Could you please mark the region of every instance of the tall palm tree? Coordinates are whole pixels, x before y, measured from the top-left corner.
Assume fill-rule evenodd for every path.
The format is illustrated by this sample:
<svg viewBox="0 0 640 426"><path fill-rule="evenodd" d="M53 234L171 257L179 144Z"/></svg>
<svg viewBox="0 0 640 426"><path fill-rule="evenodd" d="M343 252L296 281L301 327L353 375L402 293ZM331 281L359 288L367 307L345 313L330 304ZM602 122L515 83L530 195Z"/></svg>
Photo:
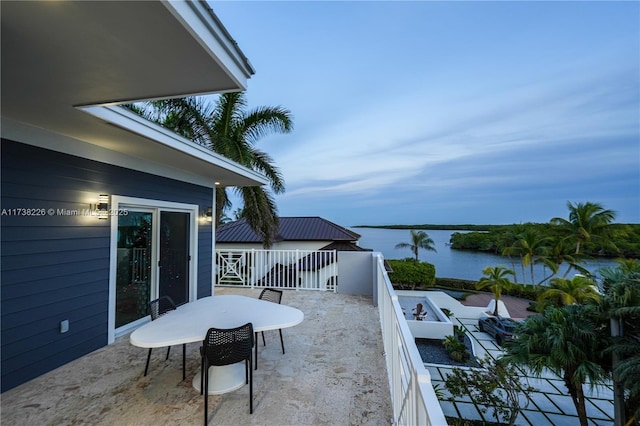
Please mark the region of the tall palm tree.
<svg viewBox="0 0 640 426"><path fill-rule="evenodd" d="M534 273L534 265L538 263L542 263L553 268L553 262L546 256L550 253L549 242L551 237L541 237L540 234L533 229L527 229L520 233L517 237L513 244L503 250L503 254L512 255L519 255L523 268L529 267L531 283L536 285ZM524 269L523 271L523 280L524 278Z"/></svg>
<svg viewBox="0 0 640 426"><path fill-rule="evenodd" d="M543 314L530 316L517 327L518 338L506 345L507 354L503 356L502 361L527 367L534 373L540 375L548 368L562 378L575 405L581 426L588 426L588 420L583 385L588 382L593 385L605 382L607 376L606 372L601 366L601 352L606 343L599 336L599 328L593 305L572 305L559 308L548 308Z"/></svg>
<svg viewBox="0 0 640 426"><path fill-rule="evenodd" d="M558 217L551 219L551 223L562 226L568 233L568 237L575 241L575 255L580 254L585 244L592 242L615 247L609 239L611 229L611 225L615 218L616 214L614 211L606 209L600 204L590 202L573 204L568 201L567 206L569 210L569 220Z"/></svg>
<svg viewBox="0 0 640 426"><path fill-rule="evenodd" d="M550 251L548 257L551 262L550 265L556 265L550 268L552 273L542 279L540 283L542 283L557 273L563 263L566 263L568 266L563 276L565 279L573 268L583 275L589 275L589 271L578 264L582 262L583 256L574 254L572 245L568 240L561 238L554 238L550 248Z"/></svg>
<svg viewBox="0 0 640 426"><path fill-rule="evenodd" d="M514 283L518 283L518 275L515 273L516 269L516 263L514 257L520 258L520 265L522 269L522 275L523 281L525 276L525 267L522 261L520 251L514 248L517 240L518 240L520 235L526 231L528 227L524 224L515 224L512 226L508 227L499 234L497 244L497 252L509 258L511 264L511 268L514 272Z"/></svg>
<svg viewBox="0 0 640 426"><path fill-rule="evenodd" d="M395 249L410 248L415 257L415 260L418 261L419 253L419 249L425 249L425 250L437 252L434 246L434 242L432 238L430 238L426 232L422 231L411 230L411 242L409 243L404 242L396 244Z"/></svg>
<svg viewBox="0 0 640 426"><path fill-rule="evenodd" d="M555 278L551 280L548 289L541 293L537 301L542 305L548 302L556 306L564 306L574 304L583 304L591 302L596 302L601 298L597 288L596 282L590 278L585 276L577 275L571 279L561 278Z"/></svg>
<svg viewBox="0 0 640 426"><path fill-rule="evenodd" d="M513 284L507 276L514 276L514 272L506 267L500 266L494 267L487 267L483 269L483 274L486 274L476 283L476 289L483 289L488 287L493 293L495 301L493 315L498 317L498 303L501 298L502 291L512 288Z"/></svg>
<svg viewBox="0 0 640 426"><path fill-rule="evenodd" d="M243 92L221 94L214 103L203 97L195 97L149 102L144 110L147 117L184 136L240 164L265 175L269 181L271 191L276 194L284 192L284 178L269 155L257 149L255 145L260 138L273 132L288 133L294 128L290 111L282 107L259 107L246 112L247 102ZM261 187L245 187L234 189L243 199L243 215L251 227L262 238L264 247L270 247L278 227L278 217L276 204L271 193ZM231 206L227 187L216 188L216 223L220 224L224 211Z"/></svg>

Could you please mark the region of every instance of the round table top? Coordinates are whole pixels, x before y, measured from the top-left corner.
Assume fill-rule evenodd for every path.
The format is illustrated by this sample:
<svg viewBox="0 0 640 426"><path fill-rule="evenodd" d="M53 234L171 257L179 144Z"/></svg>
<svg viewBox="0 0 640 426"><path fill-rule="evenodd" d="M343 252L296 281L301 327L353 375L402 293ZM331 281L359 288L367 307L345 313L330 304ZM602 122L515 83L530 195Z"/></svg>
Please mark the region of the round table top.
<svg viewBox="0 0 640 426"><path fill-rule="evenodd" d="M255 298L237 295L222 295L205 297L181 306L176 309L136 329L130 336L130 343L135 346L147 348L163 347L201 341L205 339L208 328L234 328L251 322L255 332L291 327L301 323L304 318L303 312L295 308Z"/></svg>

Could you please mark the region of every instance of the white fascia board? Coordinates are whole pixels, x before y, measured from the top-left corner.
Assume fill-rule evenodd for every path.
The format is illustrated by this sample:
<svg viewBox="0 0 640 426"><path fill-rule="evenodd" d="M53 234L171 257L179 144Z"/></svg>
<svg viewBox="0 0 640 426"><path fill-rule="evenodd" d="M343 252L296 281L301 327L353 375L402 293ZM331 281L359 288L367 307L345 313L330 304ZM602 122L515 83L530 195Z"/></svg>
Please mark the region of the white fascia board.
<svg viewBox="0 0 640 426"><path fill-rule="evenodd" d="M265 176L233 161L152 122L147 120L135 113L120 106L94 106L78 108L92 115L127 131L186 154L192 157L225 169L254 181L260 185L266 185L270 182Z"/></svg>
<svg viewBox="0 0 640 426"><path fill-rule="evenodd" d="M255 72L249 61L220 21L205 1L194 1L174 0L162 2L165 6L201 45L209 54L231 77L242 90L246 90L248 80Z"/></svg>

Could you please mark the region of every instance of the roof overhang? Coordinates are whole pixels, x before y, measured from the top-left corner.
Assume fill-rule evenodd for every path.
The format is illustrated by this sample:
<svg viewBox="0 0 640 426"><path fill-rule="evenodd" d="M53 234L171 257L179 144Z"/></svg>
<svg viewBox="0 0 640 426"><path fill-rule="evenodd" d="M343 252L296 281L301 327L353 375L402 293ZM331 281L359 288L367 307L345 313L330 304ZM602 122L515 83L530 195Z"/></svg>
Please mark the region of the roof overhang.
<svg viewBox="0 0 640 426"><path fill-rule="evenodd" d="M33 139L44 131L64 138L96 147L95 153L113 151L125 156L169 168L184 170L199 177L218 181L227 186L263 185L268 181L264 177L146 121L116 105L136 101L243 90L254 70L221 23L204 1L2 1L0 5L2 83L1 88L2 136L22 142L48 147L42 138Z"/></svg>

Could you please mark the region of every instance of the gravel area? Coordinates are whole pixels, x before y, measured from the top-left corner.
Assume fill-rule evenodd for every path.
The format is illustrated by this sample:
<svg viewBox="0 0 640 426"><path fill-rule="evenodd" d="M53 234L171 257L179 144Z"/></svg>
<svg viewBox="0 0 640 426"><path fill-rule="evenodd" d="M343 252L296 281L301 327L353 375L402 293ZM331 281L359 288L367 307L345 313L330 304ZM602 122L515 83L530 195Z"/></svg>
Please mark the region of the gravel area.
<svg viewBox="0 0 640 426"><path fill-rule="evenodd" d="M443 345L441 340L433 339L416 338L415 341L419 352L424 363L459 366L477 366L477 363L474 358L466 363L462 363L454 360L449 356L449 353ZM465 344L470 353L473 353L471 342L468 336L465 336Z"/></svg>

